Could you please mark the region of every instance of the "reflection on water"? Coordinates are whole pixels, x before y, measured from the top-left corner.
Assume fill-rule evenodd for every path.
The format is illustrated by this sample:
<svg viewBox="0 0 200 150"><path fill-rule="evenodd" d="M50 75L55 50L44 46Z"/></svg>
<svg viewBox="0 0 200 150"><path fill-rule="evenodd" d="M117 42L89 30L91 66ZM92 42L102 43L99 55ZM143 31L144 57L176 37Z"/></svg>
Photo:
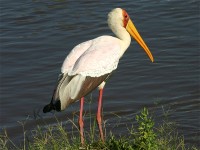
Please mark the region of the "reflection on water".
<svg viewBox="0 0 200 150"><path fill-rule="evenodd" d="M161 105L171 109L170 119L176 122L180 133L185 135L186 142L198 145L199 123L199 72L199 45L198 36L199 31L198 22L199 18L198 11L198 4L197 0L185 1L171 0L155 1L144 0L140 1L129 1L116 3L112 2L86 1L52 1L48 2L33 0L35 1L17 2L5 2L0 5L1 14L0 12L1 24L0 23L1 61L1 103L0 107L1 119L1 128L7 128L10 135L14 138L21 137L22 133L17 121L23 120L29 116L26 127L29 130L34 128L40 121L34 119L34 114L38 115L50 124L56 123L51 120L53 114L41 114L42 107L49 102L62 62L71 49L77 44L101 35L108 34L113 35L107 25L107 14L112 8L121 7L126 9L147 44L150 48L155 58L155 63L151 63L139 45L134 41L120 62L118 69L113 75L106 86L104 98L104 111L106 119L113 119L111 113L115 113L124 117L121 122L129 124L129 122L124 118L133 116L144 106L154 110L158 120L162 120L162 114ZM63 120L66 120L66 114L70 117L74 111L78 111L79 107L79 103L75 103L62 113L57 113L57 116ZM92 113L95 114L97 102L97 92L95 91L93 95ZM86 103L85 110L89 107ZM158 101L159 105L155 105Z"/></svg>

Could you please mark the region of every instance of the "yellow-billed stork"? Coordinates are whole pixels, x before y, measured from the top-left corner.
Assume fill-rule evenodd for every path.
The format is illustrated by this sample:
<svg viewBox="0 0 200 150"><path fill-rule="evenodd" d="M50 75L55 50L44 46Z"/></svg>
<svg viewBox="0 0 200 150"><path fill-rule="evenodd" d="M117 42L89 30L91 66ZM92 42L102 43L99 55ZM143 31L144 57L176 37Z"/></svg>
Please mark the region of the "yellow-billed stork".
<svg viewBox="0 0 200 150"><path fill-rule="evenodd" d="M84 97L88 94L93 90L98 87L99 91L99 95L97 115L97 119L101 140L104 141L104 137L102 129L102 117L101 119L103 89L108 78L115 69L117 68L119 60L123 55L129 46L131 41L131 36L138 42L145 51L153 63L154 59L149 49L141 37L126 11L120 8L114 8L108 15L108 25L113 32L116 36L116 37L105 35L96 38L82 43L74 47L64 61L61 69L61 73L50 104L46 105L43 110L44 113L48 112L52 110L61 111L65 109L68 105L80 99L80 112L79 123L80 129L81 143L84 144L83 127L83 109Z"/></svg>

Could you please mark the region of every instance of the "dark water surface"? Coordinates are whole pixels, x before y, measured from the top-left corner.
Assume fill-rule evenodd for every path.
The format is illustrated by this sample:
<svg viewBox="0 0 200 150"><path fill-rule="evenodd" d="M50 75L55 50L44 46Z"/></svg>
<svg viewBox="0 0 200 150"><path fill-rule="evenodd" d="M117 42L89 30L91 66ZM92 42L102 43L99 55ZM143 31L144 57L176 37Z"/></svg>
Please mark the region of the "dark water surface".
<svg viewBox="0 0 200 150"><path fill-rule="evenodd" d="M50 1L28 0L23 2L6 0L2 0L0 6L0 58L1 70L0 75L1 79L0 94L0 125L1 129L6 128L10 137L20 142L23 135L22 128L18 122L26 119L26 130L33 130L36 126L41 118L49 124L53 124L56 122L51 120L53 113L43 114L42 109L45 104L49 103L63 60L72 48L79 43L106 34L113 35L107 25L107 13L112 9L116 7L121 7L126 9L139 31L154 55L155 63L151 63L139 45L133 40L129 48L120 62L118 69L111 78L106 86L104 96L104 118L110 121L119 119L111 113L119 115L123 118L133 117L145 106L154 111L156 122L162 121L163 117L162 105L166 111L170 110L169 119L177 123L178 132L184 135L187 144L194 144L199 146L200 108L200 75L199 30L199 4L198 0L159 0L155 1L147 0L128 0L123 2L83 1L68 1L60 0ZM79 103L74 103L64 112L55 114L60 118L65 121L67 117L71 117L73 112L79 111ZM91 108L94 115L97 107L97 92L93 92L93 102ZM120 133L125 133L126 126L114 129ZM121 119L122 123L130 125L130 121L126 119ZM85 107L86 112L89 108L87 103Z"/></svg>

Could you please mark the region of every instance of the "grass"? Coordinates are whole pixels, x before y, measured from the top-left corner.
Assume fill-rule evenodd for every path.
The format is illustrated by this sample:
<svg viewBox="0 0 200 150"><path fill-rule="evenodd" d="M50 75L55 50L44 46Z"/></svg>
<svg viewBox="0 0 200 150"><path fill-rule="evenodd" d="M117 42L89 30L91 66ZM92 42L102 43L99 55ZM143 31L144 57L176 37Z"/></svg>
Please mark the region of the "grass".
<svg viewBox="0 0 200 150"><path fill-rule="evenodd" d="M8 136L6 132L0 135L0 149L7 150L11 149L24 150L28 149L29 150L77 150L81 149L90 150L148 150L185 150L189 149L196 150L198 149L194 147L186 148L184 141L184 137L178 135L173 123L167 121L163 121L158 127L155 127L155 123L150 114L147 108L143 108L140 113L134 118L138 124L135 126L132 125L130 128L126 128L129 134L125 136L117 136L110 132L106 137L105 143L103 143L99 140L99 136L97 130L96 122L91 120L93 120L91 115L90 118L90 131L88 132L85 131L86 141L84 148L80 145L80 141L79 130L77 126L74 122L74 120L67 120L72 126L72 131L68 132L62 122L57 121L57 125L45 127L43 126L38 126L37 129L33 130L30 135L26 135L26 131L24 131L24 138L22 146L16 146ZM24 125L22 122L21 124L24 130Z"/></svg>

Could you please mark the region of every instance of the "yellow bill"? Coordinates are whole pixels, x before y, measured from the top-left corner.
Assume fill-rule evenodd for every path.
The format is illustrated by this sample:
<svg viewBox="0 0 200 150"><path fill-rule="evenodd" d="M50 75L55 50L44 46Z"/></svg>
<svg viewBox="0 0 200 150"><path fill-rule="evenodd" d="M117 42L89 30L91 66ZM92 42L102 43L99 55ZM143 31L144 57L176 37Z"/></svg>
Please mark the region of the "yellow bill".
<svg viewBox="0 0 200 150"><path fill-rule="evenodd" d="M153 56L150 51L148 47L147 46L138 32L136 28L130 19L129 20L127 24L126 29L129 33L140 45L145 51L149 57L152 62L154 62L154 60Z"/></svg>

